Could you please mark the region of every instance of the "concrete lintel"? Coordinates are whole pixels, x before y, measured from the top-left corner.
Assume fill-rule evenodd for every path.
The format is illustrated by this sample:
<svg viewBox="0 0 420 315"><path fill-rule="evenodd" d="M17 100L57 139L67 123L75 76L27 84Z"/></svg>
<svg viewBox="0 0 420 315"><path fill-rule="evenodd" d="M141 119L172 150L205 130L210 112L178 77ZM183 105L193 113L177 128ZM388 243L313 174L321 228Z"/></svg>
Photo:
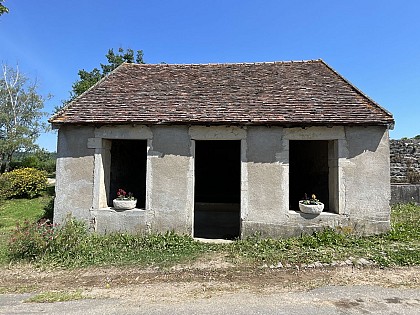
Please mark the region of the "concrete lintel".
<svg viewBox="0 0 420 315"><path fill-rule="evenodd" d="M95 129L95 138L116 139L152 139L153 136L150 128L146 126L142 125L126 126L128 125L123 125L119 126L104 126Z"/></svg>
<svg viewBox="0 0 420 315"><path fill-rule="evenodd" d="M103 141L103 139L101 138L88 138L87 147L90 149L108 149L108 151L111 147L111 143L108 141Z"/></svg>
<svg viewBox="0 0 420 315"><path fill-rule="evenodd" d="M283 139L290 140L332 140L345 139L345 131L344 127L339 126L335 126L330 128L326 127L312 126L314 127L302 128L284 128L284 132Z"/></svg>
<svg viewBox="0 0 420 315"><path fill-rule="evenodd" d="M241 140L246 138L247 130L244 128L233 126L208 126L210 127L202 126L192 126L189 130L190 137L194 140Z"/></svg>
<svg viewBox="0 0 420 315"><path fill-rule="evenodd" d="M102 139L100 138L88 138L87 148L88 147L90 149L97 149L102 148Z"/></svg>

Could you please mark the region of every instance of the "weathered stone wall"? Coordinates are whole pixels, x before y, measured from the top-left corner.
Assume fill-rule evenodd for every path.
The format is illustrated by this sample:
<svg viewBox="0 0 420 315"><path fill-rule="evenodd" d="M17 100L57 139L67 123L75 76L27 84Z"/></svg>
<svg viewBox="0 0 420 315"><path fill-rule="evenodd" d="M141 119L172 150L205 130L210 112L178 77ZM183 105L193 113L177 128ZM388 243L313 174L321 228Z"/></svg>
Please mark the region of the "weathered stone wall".
<svg viewBox="0 0 420 315"><path fill-rule="evenodd" d="M390 200L389 141L387 129L380 127L363 128L359 127L342 127L328 128L324 127L298 128L280 128L248 127L247 138L247 159L246 163L247 187L247 209L242 208L242 235L246 236L257 232L268 237L286 237L315 231L327 227L347 227L354 232L364 234L373 234L385 232L390 229ZM335 144L337 176L331 183L337 185L337 195L333 201L335 213L329 212L324 212L319 215L310 215L304 214L299 211L289 210L289 189L288 185L289 175L289 140L329 140Z"/></svg>
<svg viewBox="0 0 420 315"><path fill-rule="evenodd" d="M356 232L370 234L383 232L389 229L389 219L390 179L388 133L386 128L376 127L363 128L357 127L313 127L309 128L251 127L245 128L222 126L215 127L159 126L154 127L138 126L116 126L99 128L83 127L62 127L59 132L55 218L56 223L62 221L68 212L80 219L90 220L94 230L103 233L114 231L141 232L174 230L180 233L192 234L194 209L194 140L241 140L241 201L242 237L256 232L272 237L297 235L326 227L349 226ZM334 197L330 202L332 212L325 212L318 216L303 214L299 211L289 210L289 144L290 140L327 140L331 146L329 161L330 172L336 174L329 183L335 188L330 193ZM146 203L146 208L118 212L107 206L105 197L108 189L106 170L109 164L109 139L144 139L148 140Z"/></svg>
<svg viewBox="0 0 420 315"><path fill-rule="evenodd" d="M146 211L150 211L152 215L150 223L152 231L165 231L172 230L182 233L192 234L192 213L194 208L193 197L194 188L191 173L192 160L190 139L187 126L157 126L152 128L153 136L149 152L150 168L150 175L147 181L147 185L149 185L150 196Z"/></svg>
<svg viewBox="0 0 420 315"><path fill-rule="evenodd" d="M60 128L58 135L58 152L56 170L56 196L54 204L54 222L61 223L69 213L80 219L88 221L90 217L89 211L92 206L93 195L94 169L94 150L88 148L86 140L94 135L94 127L73 127L67 126Z"/></svg>
<svg viewBox="0 0 420 315"><path fill-rule="evenodd" d="M392 184L391 187L391 203L392 205L397 204L414 202L418 204L420 204L420 184Z"/></svg>
<svg viewBox="0 0 420 315"><path fill-rule="evenodd" d="M345 194L346 198L345 208L351 220L358 225L358 229L364 231L368 234L384 232L390 228L390 208L389 204L391 195L390 191L389 148L389 142L388 133L384 128L378 127L371 127L367 128L359 127L346 127L346 137L348 153L347 158L343 166L344 175L343 178L346 188Z"/></svg>
<svg viewBox="0 0 420 315"><path fill-rule="evenodd" d="M420 139L407 139L403 140L390 140L390 151L391 173L391 183L420 183Z"/></svg>

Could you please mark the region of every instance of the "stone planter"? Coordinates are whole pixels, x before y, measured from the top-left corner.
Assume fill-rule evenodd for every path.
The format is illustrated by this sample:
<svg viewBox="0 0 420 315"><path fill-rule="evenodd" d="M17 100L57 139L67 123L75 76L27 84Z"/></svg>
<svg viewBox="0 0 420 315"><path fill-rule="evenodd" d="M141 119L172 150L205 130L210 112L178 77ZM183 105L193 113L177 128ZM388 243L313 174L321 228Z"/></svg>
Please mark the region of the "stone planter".
<svg viewBox="0 0 420 315"><path fill-rule="evenodd" d="M324 204L322 203L318 205L309 205L303 204L300 200L299 204L299 208L301 212L311 214L319 214L323 211L324 207Z"/></svg>
<svg viewBox="0 0 420 315"><path fill-rule="evenodd" d="M131 200L124 200L114 199L113 202L113 206L115 210L127 210L132 209L136 207L137 199Z"/></svg>

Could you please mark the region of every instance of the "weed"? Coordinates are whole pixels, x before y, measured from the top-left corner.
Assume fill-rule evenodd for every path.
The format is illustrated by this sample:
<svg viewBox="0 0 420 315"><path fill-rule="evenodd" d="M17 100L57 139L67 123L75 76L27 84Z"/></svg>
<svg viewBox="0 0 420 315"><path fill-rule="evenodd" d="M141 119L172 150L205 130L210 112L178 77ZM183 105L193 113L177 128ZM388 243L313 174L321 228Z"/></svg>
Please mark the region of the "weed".
<svg viewBox="0 0 420 315"><path fill-rule="evenodd" d="M47 292L44 292L36 295L24 301L24 302L29 303L27 302L38 303L49 303L60 302L76 300L85 299L87 298L83 296L81 291L68 292L56 291L51 291Z"/></svg>

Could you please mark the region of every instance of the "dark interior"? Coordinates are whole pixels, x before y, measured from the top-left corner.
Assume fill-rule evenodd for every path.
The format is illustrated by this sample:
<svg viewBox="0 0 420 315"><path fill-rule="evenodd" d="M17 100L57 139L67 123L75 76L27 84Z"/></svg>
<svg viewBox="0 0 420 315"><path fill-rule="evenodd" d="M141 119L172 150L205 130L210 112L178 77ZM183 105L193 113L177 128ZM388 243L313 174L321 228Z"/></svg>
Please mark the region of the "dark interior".
<svg viewBox="0 0 420 315"><path fill-rule="evenodd" d="M240 233L240 197L241 163L240 157L241 147L241 143L238 139L237 141L195 141L195 192L194 237L233 239L239 237Z"/></svg>
<svg viewBox="0 0 420 315"><path fill-rule="evenodd" d="M122 189L128 193L131 192L137 200L137 208L145 208L146 184L146 171L147 149L147 140L112 140L111 155L110 178L110 189L108 201L108 205L112 206L112 200L117 197L117 190Z"/></svg>
<svg viewBox="0 0 420 315"><path fill-rule="evenodd" d="M309 140L301 141L289 141L289 209L294 210L299 210L298 202L303 199L305 192L310 199L312 194L316 195L317 199L324 203L324 211L329 211L329 188L328 184L329 180L328 153L328 141Z"/></svg>

